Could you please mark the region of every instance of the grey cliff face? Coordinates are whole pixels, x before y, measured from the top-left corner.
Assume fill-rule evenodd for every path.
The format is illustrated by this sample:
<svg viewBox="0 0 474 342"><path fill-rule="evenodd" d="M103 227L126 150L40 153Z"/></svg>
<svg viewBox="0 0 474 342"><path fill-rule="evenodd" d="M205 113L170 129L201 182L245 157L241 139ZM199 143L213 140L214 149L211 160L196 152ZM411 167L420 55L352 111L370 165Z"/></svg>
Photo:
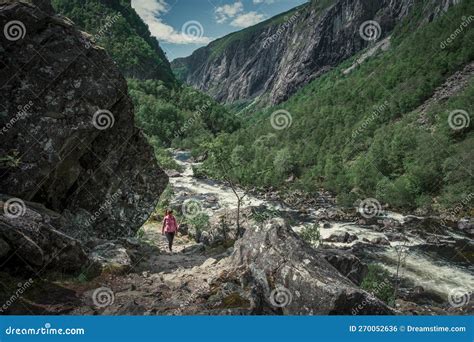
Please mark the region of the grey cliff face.
<svg viewBox="0 0 474 342"><path fill-rule="evenodd" d="M134 127L133 106L129 97L125 80L105 51L88 40L87 35L79 31L67 20L54 16L51 7L43 1L37 1L41 7L21 2L3 1L0 5L0 26L12 25L10 33L0 35L0 52L2 56L0 63L0 131L2 143L0 147L1 163L0 192L9 196L43 204L67 218L65 228L69 232L106 237L124 236L134 233L149 216L168 181L166 174L156 164L153 151L138 128Z"/></svg>
<svg viewBox="0 0 474 342"><path fill-rule="evenodd" d="M320 1L313 1L294 10L278 20L270 21L228 36L213 42L209 45L198 50L189 57L175 60L171 65L183 81L209 94L219 101L225 103L251 102L257 100L263 104L277 104L283 102L298 89L348 58L372 44L374 40L364 38L360 31L367 21L376 21L379 27L369 26L365 32L375 34L378 40L388 36L398 22L405 18L415 6L422 5L426 19L431 20L460 0L434 0L428 1L406 0L338 0L323 8Z"/></svg>

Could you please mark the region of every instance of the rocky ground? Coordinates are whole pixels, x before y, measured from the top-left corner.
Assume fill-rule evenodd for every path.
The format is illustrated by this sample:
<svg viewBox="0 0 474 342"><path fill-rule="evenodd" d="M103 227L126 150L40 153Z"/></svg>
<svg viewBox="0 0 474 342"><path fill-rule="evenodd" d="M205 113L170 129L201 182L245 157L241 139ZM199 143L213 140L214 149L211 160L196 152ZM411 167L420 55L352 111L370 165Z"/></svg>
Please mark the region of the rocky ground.
<svg viewBox="0 0 474 342"><path fill-rule="evenodd" d="M463 313L465 309L447 311L440 306L417 304L406 298L397 300L394 310L357 286L367 267L353 254L335 249L315 249L303 241L280 219L273 219L249 229L234 247L225 248L220 245L213 247L206 246L185 235L178 234L173 253L167 252L167 240L161 235L159 222L151 222L144 226L138 238L124 238L106 242L97 240L90 240L88 255L94 262L79 275L73 277L51 271L32 278L32 282L25 289L25 277L1 274L2 290L0 296L6 303L11 302L5 313L12 314L136 315L231 314L355 314L384 314L432 314ZM10 298L19 288L24 288L19 298Z"/></svg>
<svg viewBox="0 0 474 342"><path fill-rule="evenodd" d="M362 313L385 314L393 313L392 309L359 288L330 265L323 257L303 241L281 220L274 220L247 232L234 248L208 248L191 240L186 236L178 235L174 253L167 252L166 241L159 231L159 225L153 222L145 226L139 239L125 239L107 243L107 249L102 245L97 246L89 252L101 268L99 275L87 280L86 270L79 277L61 279L56 273L46 273L41 277L35 277L32 283L20 298L16 298L8 309L8 314L96 314L119 315L168 314L308 314L349 313L356 304L364 302ZM9 285L14 288L18 279L9 278ZM8 285L2 281L3 287Z"/></svg>

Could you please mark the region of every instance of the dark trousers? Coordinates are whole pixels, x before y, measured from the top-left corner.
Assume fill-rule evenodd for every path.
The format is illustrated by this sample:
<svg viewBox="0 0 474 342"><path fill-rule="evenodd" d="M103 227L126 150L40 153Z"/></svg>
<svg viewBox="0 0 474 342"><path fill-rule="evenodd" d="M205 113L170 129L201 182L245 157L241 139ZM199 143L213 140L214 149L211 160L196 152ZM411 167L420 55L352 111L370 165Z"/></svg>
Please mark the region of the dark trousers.
<svg viewBox="0 0 474 342"><path fill-rule="evenodd" d="M169 247L170 252L172 249L173 241L175 236L175 232L166 232L165 234L167 238Z"/></svg>

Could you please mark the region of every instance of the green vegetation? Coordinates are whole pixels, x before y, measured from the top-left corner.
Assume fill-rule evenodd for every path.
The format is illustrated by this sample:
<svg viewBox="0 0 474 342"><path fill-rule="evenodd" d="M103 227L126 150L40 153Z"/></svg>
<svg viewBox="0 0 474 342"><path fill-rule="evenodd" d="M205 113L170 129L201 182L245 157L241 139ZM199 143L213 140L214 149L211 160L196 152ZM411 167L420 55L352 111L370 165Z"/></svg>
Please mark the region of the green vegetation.
<svg viewBox="0 0 474 342"><path fill-rule="evenodd" d="M53 6L57 12L69 18L84 31L92 35L92 40L107 51L126 77L132 77L142 79L156 79L161 80L170 85L176 83L168 62L156 39L152 37L146 25L132 8L130 0L52 0Z"/></svg>
<svg viewBox="0 0 474 342"><path fill-rule="evenodd" d="M321 237L319 228L318 224L314 224L312 225L306 226L301 230L300 234L301 238L310 244L314 246L317 246L321 244Z"/></svg>
<svg viewBox="0 0 474 342"><path fill-rule="evenodd" d="M18 150L13 150L9 152L9 154L4 155L0 155L0 166L3 167L18 167L21 163L21 157Z"/></svg>
<svg viewBox="0 0 474 342"><path fill-rule="evenodd" d="M463 2L453 8L445 15L412 31L397 30L390 50L369 59L347 76L341 72L351 65L357 56L317 79L279 106L256 113L244 118L247 125L234 134L220 134L212 144L202 147L212 153L200 171L214 178L224 178L224 173L213 158L215 151L239 162L232 171L234 179L244 186L295 188L310 192L325 188L337 193L339 204L352 206L357 198L375 197L397 209L412 210L416 208L437 209L453 206L474 191L471 175L473 171L469 161L473 159L473 144L472 125L458 130L451 129L447 120L452 111L460 109L468 113L474 112L474 85L472 80L466 88L454 97L431 106L422 114L417 110L448 77L474 59L474 30L465 30L443 49L440 44L459 28L465 14L473 12L473 2ZM277 108L290 112L292 122L291 129L276 130L272 127L270 116ZM296 181L289 183L285 180L292 175L296 176ZM407 19L412 26L417 17Z"/></svg>
<svg viewBox="0 0 474 342"><path fill-rule="evenodd" d="M206 141L212 140L215 134L219 132L232 132L239 128L240 124L237 118L227 111L223 106L218 104L208 96L192 88L183 86L172 88L167 87L165 83L161 81L150 80L142 81L134 79L128 79L129 92L135 105L135 116L137 125L141 128L150 139L154 146L190 148L201 145Z"/></svg>
<svg viewBox="0 0 474 342"><path fill-rule="evenodd" d="M372 264L368 266L368 272L361 284L360 287L386 303L391 306L393 306L395 300L394 293L394 287L390 278L390 274L384 269L380 266Z"/></svg>
<svg viewBox="0 0 474 342"><path fill-rule="evenodd" d="M282 213L276 209L264 207L265 208L252 208L252 212L251 215L252 219L259 223L260 223L264 222L273 218L281 217Z"/></svg>
<svg viewBox="0 0 474 342"><path fill-rule="evenodd" d="M207 230L209 227L209 216L205 213L199 213L199 214L186 220L189 225L194 228L195 232L195 237L198 239L202 232Z"/></svg>
<svg viewBox="0 0 474 342"><path fill-rule="evenodd" d="M161 220L164 218L165 210L170 208L170 202L173 197L174 193L172 187L168 184L163 192L160 197L159 201L156 206L155 213L155 214L151 216L156 220Z"/></svg>

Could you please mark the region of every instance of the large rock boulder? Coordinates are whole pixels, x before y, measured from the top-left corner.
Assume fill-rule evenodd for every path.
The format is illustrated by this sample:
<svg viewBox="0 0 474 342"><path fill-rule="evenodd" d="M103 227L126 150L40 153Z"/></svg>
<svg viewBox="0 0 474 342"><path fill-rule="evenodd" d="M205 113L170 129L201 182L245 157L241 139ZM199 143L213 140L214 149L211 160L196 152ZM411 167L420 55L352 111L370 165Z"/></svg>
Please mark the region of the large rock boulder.
<svg viewBox="0 0 474 342"><path fill-rule="evenodd" d="M0 201L0 241L0 263L2 269L19 270L28 270L36 272L51 268L58 272L75 273L89 268L93 264L82 247L80 241L57 230L50 223L55 220L46 209L41 210L26 204L21 208L21 216L19 211L14 213L5 209L10 204Z"/></svg>
<svg viewBox="0 0 474 342"><path fill-rule="evenodd" d="M0 89L0 132L2 143L0 147L0 187L2 193L29 201L38 202L66 217L71 224L65 228L76 235L114 237L134 233L144 222L153 210L159 196L166 186L168 179L165 173L157 166L152 149L148 144L139 129L134 126L133 105L127 93L127 84L114 63L102 49L89 40L88 35L79 31L66 19L55 16L49 2L36 0L30 4L23 2L0 0L0 27L4 28L0 37Z"/></svg>
<svg viewBox="0 0 474 342"><path fill-rule="evenodd" d="M96 261L101 267L101 271L119 274L125 273L132 268L132 261L128 253L126 248L121 245L110 242L98 246L92 251L91 256L92 260Z"/></svg>
<svg viewBox="0 0 474 342"><path fill-rule="evenodd" d="M357 285L360 285L368 272L368 267L356 256L352 254L347 251L335 249L323 249L320 251L322 256L344 276L351 280L351 281Z"/></svg>
<svg viewBox="0 0 474 342"><path fill-rule="evenodd" d="M247 274L246 286L252 287L253 301L263 311L267 311L269 307L277 313L302 315L327 314L350 314L355 312L359 314L393 314L392 310L382 302L357 287L347 278L342 275L325 259L324 255L307 244L280 219L274 219L261 226L256 226L247 230L243 238L237 241L231 259L234 267L246 270Z"/></svg>

